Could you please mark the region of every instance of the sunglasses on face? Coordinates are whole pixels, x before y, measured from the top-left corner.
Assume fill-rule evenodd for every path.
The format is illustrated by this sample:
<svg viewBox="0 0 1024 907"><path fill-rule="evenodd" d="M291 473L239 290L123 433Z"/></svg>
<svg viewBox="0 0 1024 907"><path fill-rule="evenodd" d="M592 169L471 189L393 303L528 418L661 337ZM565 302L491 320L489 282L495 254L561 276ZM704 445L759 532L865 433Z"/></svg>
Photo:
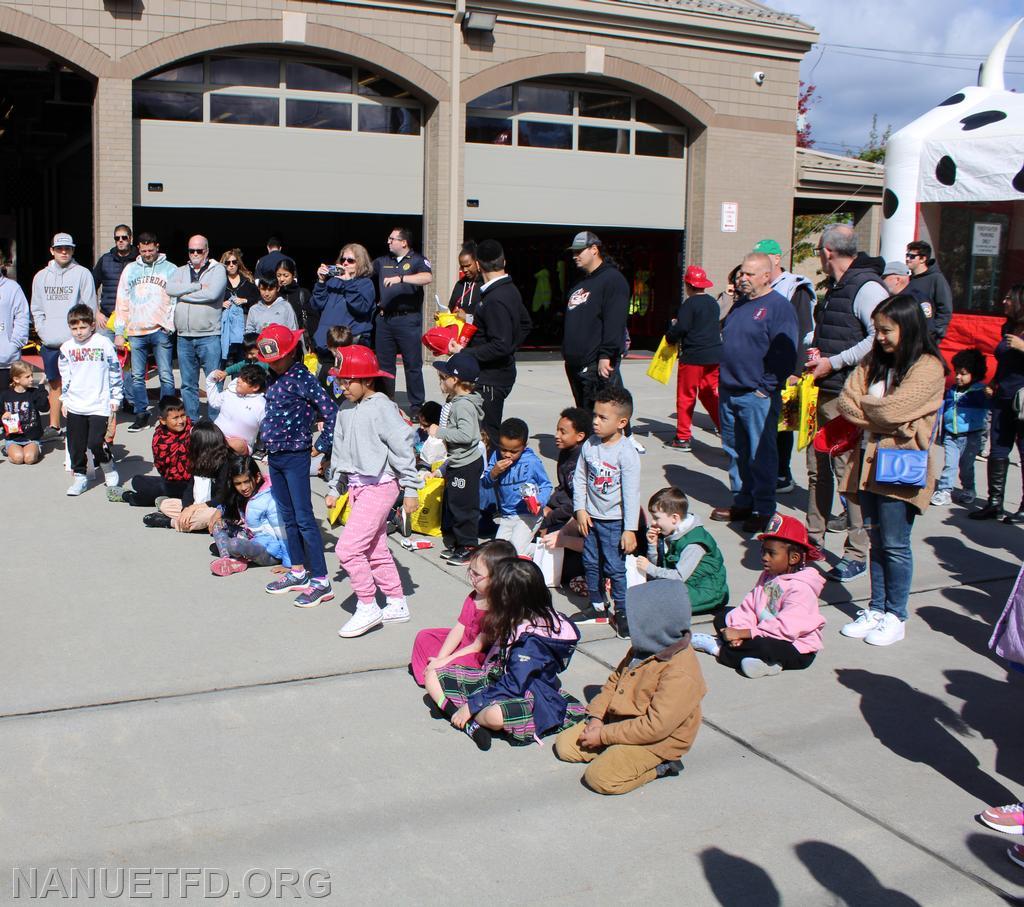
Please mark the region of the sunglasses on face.
<svg viewBox="0 0 1024 907"><path fill-rule="evenodd" d="M115 241L126 241L130 240L130 236L126 235L115 235Z"/></svg>
<svg viewBox="0 0 1024 907"><path fill-rule="evenodd" d="M356 264L357 262L355 258L347 257L343 257L338 261L345 264Z"/></svg>
<svg viewBox="0 0 1024 907"><path fill-rule="evenodd" d="M191 249L191 247L188 251L190 255L200 255L205 254L207 250L203 249Z"/></svg>
<svg viewBox="0 0 1024 907"><path fill-rule="evenodd" d="M225 261L225 265L238 265L239 263L237 259L230 259Z"/></svg>
<svg viewBox="0 0 1024 907"><path fill-rule="evenodd" d="M921 257L921 256L915 253L906 253L905 258L906 260L915 259Z"/></svg>
<svg viewBox="0 0 1024 907"><path fill-rule="evenodd" d="M391 236L388 237L388 242L397 242L402 241L401 237Z"/></svg>

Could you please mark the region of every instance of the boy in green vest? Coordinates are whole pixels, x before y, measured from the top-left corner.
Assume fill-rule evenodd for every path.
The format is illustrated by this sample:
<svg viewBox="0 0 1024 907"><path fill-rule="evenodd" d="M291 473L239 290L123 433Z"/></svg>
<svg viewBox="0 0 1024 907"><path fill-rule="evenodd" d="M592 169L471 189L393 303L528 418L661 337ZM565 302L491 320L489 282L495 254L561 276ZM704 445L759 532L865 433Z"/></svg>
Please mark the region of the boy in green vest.
<svg viewBox="0 0 1024 907"><path fill-rule="evenodd" d="M667 487L655 493L649 501L648 508L652 525L647 533L648 557L637 557L637 569L650 580L660 579L684 582L693 613L703 613L726 607L729 596L724 561L716 542L701 523L699 517L688 513L688 498L679 488ZM662 542L663 552L659 557L659 538Z"/></svg>

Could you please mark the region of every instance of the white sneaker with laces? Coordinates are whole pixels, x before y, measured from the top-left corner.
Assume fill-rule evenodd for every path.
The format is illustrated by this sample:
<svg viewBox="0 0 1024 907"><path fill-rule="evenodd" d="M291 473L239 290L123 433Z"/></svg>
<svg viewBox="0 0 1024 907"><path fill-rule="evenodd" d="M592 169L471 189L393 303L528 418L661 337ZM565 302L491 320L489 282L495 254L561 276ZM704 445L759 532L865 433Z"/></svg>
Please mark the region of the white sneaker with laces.
<svg viewBox="0 0 1024 907"><path fill-rule="evenodd" d="M105 479L104 479L106 487L111 488L118 486L120 484L119 475L116 469L108 468L105 473Z"/></svg>
<svg viewBox="0 0 1024 907"><path fill-rule="evenodd" d="M376 602L365 603L358 602L355 613L338 631L338 635L343 638L352 638L357 637L382 624L382 611Z"/></svg>
<svg viewBox="0 0 1024 907"><path fill-rule="evenodd" d="M386 605L381 611L381 618L384 623L396 623L409 621L411 617L406 599L402 598L390 598L386 600Z"/></svg>
<svg viewBox="0 0 1024 907"><path fill-rule="evenodd" d="M840 630L840 634L850 638L863 639L869 633L874 630L882 618L882 612L864 609L857 611L857 616L855 620L844 625Z"/></svg>
<svg viewBox="0 0 1024 907"><path fill-rule="evenodd" d="M74 474L73 482L68 488L66 492L66 496L78 496L85 492L88 486L88 479L86 475L78 474Z"/></svg>
<svg viewBox="0 0 1024 907"><path fill-rule="evenodd" d="M876 646L887 646L905 639L905 622L901 620L893 613L885 613L875 628L863 638L866 643Z"/></svg>
<svg viewBox="0 0 1024 907"><path fill-rule="evenodd" d="M692 632L691 637L691 645L693 649L715 657L719 654L720 648L720 644L716 636L707 633L699 632Z"/></svg>
<svg viewBox="0 0 1024 907"><path fill-rule="evenodd" d="M952 502L952 494L948 491L942 490L938 490L933 493L930 502L932 506L949 506Z"/></svg>

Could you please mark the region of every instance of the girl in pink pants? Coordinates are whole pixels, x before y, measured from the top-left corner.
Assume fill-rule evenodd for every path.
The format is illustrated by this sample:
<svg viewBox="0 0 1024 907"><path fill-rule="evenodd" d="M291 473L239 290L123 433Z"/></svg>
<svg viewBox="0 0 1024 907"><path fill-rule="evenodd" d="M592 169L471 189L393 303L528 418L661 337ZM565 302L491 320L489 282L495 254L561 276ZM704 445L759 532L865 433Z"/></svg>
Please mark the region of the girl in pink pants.
<svg viewBox="0 0 1024 907"><path fill-rule="evenodd" d="M419 507L417 490L423 483L416 469L413 429L403 418L396 404L377 386L381 377L394 377L380 370L375 354L367 347L355 345L338 350L338 367L329 373L338 379L346 398L355 406L341 409L335 423L334 441L326 502L329 509L335 504L345 482L352 507L335 552L348 574L358 602L355 613L338 632L343 639L359 636L380 625L407 621L411 618L395 562L389 550L386 531L387 518L403 488L403 508L410 514ZM385 596L385 607L381 608L377 600L378 589Z"/></svg>

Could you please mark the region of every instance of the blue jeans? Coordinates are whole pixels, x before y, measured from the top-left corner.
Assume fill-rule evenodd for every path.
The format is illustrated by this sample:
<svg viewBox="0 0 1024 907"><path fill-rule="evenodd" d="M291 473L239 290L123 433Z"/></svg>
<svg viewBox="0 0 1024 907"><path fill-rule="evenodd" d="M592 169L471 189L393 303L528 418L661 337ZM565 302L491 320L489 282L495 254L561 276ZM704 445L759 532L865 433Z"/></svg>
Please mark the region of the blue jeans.
<svg viewBox="0 0 1024 907"><path fill-rule="evenodd" d="M913 554L910 540L912 528L917 512L913 506L904 501L861 490L859 496L864 525L870 540L870 574L871 584L870 611L894 613L900 620L907 620L907 605L913 574Z"/></svg>
<svg viewBox="0 0 1024 907"><path fill-rule="evenodd" d="M722 447L729 458L730 487L734 496L733 507L750 508L757 514L766 516L774 513L776 508L776 486L778 466L777 425L781 402L780 391L775 391L769 396L760 396L754 392L736 392L720 387L719 411Z"/></svg>
<svg viewBox="0 0 1024 907"><path fill-rule="evenodd" d="M182 389L182 397L187 415L194 423L199 417L199 372L201 367L206 376L221 367L221 339L219 334L200 337L185 337L179 334L177 340L177 351ZM216 418L218 410L208 405L208 416L211 420Z"/></svg>
<svg viewBox="0 0 1024 907"><path fill-rule="evenodd" d="M936 491L950 491L954 488L958 466L961 488L972 495L975 493L975 464L976 458L981 449L984 432L980 431L957 435L946 435L943 440L945 463L943 471L937 485Z"/></svg>
<svg viewBox="0 0 1024 907"><path fill-rule="evenodd" d="M130 393L134 395L133 403L135 415L144 414L148 408L148 399L145 381L146 368L150 352L154 356L158 370L161 396L173 396L175 392L173 369L173 354L170 334L161 328L148 334L129 338L131 349L131 370L132 376Z"/></svg>
<svg viewBox="0 0 1024 907"><path fill-rule="evenodd" d="M410 413L418 412L425 400L425 392L423 375L422 314L418 312L387 316L381 314L376 317L375 351L381 369L392 374L396 371L397 354L401 351ZM393 396L394 384L393 379L385 379Z"/></svg>
<svg viewBox="0 0 1024 907"><path fill-rule="evenodd" d="M278 509L286 532L290 563L304 565L315 578L328 575L320 529L312 508L310 477L310 451L287 451L282 452L271 452L268 457L268 465L271 482L271 492Z"/></svg>
<svg viewBox="0 0 1024 907"><path fill-rule="evenodd" d="M620 546L623 529L623 519L602 520L592 519L591 529L585 539L582 557L585 575L591 602L599 604L604 602L602 578L611 578L612 598L620 613L624 612L626 596L625 556Z"/></svg>

